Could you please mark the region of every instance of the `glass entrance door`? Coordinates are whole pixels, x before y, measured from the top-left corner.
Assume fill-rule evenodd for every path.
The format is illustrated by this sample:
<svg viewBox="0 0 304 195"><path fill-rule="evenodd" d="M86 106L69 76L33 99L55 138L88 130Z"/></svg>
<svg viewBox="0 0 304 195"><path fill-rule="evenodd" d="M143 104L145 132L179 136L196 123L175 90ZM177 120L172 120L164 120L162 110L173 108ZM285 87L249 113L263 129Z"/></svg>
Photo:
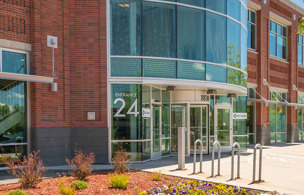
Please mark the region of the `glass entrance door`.
<svg viewBox="0 0 304 195"><path fill-rule="evenodd" d="M152 136L153 140L152 145L152 159L156 159L161 158L161 122L161 106L159 105L153 105L153 112L152 129L153 129L152 132L153 135Z"/></svg>
<svg viewBox="0 0 304 195"><path fill-rule="evenodd" d="M185 121L185 106L181 105L172 105L171 112L172 113L171 116L171 151L173 154L178 152L178 127L184 127L186 126ZM186 137L186 141L187 141L187 139ZM186 142L186 146L187 146L187 144ZM187 134L186 136L187 137Z"/></svg>
<svg viewBox="0 0 304 195"><path fill-rule="evenodd" d="M190 108L190 145L191 151L193 154L194 147L194 143L197 139L201 139L203 142L203 149L205 153L208 151L208 147L207 149L208 143L208 139L207 141L208 133L208 117L207 106L196 105L192 105ZM196 152L199 153L199 151Z"/></svg>
<svg viewBox="0 0 304 195"><path fill-rule="evenodd" d="M232 142L232 119L231 114L232 108L230 107L217 107L215 110L215 140L219 141L222 147L222 151L229 151L231 150Z"/></svg>

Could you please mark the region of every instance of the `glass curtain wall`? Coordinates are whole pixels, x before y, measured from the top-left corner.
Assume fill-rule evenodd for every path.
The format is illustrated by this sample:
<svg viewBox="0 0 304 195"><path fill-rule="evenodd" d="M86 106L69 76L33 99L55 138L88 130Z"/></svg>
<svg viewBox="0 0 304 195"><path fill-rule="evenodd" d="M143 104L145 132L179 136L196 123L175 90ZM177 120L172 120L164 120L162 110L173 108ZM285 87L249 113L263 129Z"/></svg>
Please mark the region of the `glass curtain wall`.
<svg viewBox="0 0 304 195"><path fill-rule="evenodd" d="M304 109L303 107L299 107L298 110L298 120L299 136L299 141L304 141ZM298 103L300 104L304 104L304 96L300 96L299 94L298 99Z"/></svg>
<svg viewBox="0 0 304 195"><path fill-rule="evenodd" d="M177 0L178 4L158 1L158 2L132 0L111 0L111 77L149 77L203 80L238 85L246 87L247 77L247 34L246 30L247 26L247 11L243 4L236 0L232 0L228 1L224 0L218 1L211 0L201 1L195 1ZM230 20L228 16L233 18L237 21Z"/></svg>
<svg viewBox="0 0 304 195"><path fill-rule="evenodd" d="M286 142L286 128L287 128L286 124L287 118L286 120L287 113L287 109L285 105L275 104L270 104L270 122L271 138L271 142L273 143L278 142L282 142L282 143ZM270 93L271 100L275 101L284 102L287 98L287 93L271 92Z"/></svg>
<svg viewBox="0 0 304 195"><path fill-rule="evenodd" d="M27 119L26 94L26 82L17 81L9 80L0 80L0 153L5 155L14 160L20 158L26 154L27 138ZM22 74L27 74L27 54L21 52L9 51L0 48L0 70L4 72Z"/></svg>

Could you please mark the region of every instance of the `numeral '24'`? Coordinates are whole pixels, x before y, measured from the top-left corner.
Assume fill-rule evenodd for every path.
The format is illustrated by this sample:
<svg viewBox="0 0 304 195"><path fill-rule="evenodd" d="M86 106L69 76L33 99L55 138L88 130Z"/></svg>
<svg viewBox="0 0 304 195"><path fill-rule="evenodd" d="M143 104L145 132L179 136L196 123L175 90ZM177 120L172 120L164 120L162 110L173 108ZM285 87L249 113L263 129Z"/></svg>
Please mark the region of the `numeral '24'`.
<svg viewBox="0 0 304 195"><path fill-rule="evenodd" d="M118 102L122 102L122 106L120 108L116 113L114 116L115 117L125 117L126 115L121 113L122 111L125 107L125 100L121 98L117 98L114 102L114 104L117 104ZM137 109L137 99L136 99L128 111L127 114L132 115L132 114L135 115L136 118L139 113ZM131 110L135 109L134 112Z"/></svg>

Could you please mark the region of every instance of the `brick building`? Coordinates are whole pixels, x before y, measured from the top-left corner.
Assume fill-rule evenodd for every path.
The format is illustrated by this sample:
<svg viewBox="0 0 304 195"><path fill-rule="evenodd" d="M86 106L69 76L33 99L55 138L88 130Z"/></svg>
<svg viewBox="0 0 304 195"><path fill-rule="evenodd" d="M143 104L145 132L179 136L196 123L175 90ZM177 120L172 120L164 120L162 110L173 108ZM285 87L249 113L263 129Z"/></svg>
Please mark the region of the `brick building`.
<svg viewBox="0 0 304 195"><path fill-rule="evenodd" d="M197 139L203 139L205 153L210 152L214 140L220 140L225 150L229 150L234 141L240 142L243 149L256 142L267 144L274 142L294 142L303 139L303 113L301 105L304 101L304 88L303 37L297 35L297 17L303 16L304 10L287 0L263 0L193 1L179 0L175 1L133 0L92 0L88 1L76 0L0 0L0 140L1 152L16 156L40 149L40 155L47 165L63 164L66 157L71 157L75 149L96 153L96 163L108 163L116 150L122 147L129 151L134 161L143 161L177 153L177 127L186 127L186 152L189 156L193 151L192 143ZM54 54L54 72L51 63Z"/></svg>

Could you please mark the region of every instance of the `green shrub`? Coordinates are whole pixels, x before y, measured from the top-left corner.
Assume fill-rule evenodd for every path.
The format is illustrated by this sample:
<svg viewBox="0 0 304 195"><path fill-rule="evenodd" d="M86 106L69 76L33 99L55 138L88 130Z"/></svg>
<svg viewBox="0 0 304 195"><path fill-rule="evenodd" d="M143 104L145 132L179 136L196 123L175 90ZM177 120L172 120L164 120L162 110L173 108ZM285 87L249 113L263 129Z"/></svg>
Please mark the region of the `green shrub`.
<svg viewBox="0 0 304 195"><path fill-rule="evenodd" d="M60 194L63 195L74 195L75 193L74 187L73 189L71 186L67 186L62 183L60 183L59 188Z"/></svg>
<svg viewBox="0 0 304 195"><path fill-rule="evenodd" d="M153 173L152 177L153 181L161 181L161 174L162 176L161 172L157 172Z"/></svg>
<svg viewBox="0 0 304 195"><path fill-rule="evenodd" d="M129 176L128 176L121 174L115 174L113 175L109 175L109 183L110 187L115 188L122 189L126 189L129 181Z"/></svg>
<svg viewBox="0 0 304 195"><path fill-rule="evenodd" d="M87 188L88 184L87 183L83 181L77 180L78 181L73 181L70 186L74 189L77 190L82 190Z"/></svg>
<svg viewBox="0 0 304 195"><path fill-rule="evenodd" d="M29 194L20 190L15 190L10 192L9 191L9 195L27 195Z"/></svg>

